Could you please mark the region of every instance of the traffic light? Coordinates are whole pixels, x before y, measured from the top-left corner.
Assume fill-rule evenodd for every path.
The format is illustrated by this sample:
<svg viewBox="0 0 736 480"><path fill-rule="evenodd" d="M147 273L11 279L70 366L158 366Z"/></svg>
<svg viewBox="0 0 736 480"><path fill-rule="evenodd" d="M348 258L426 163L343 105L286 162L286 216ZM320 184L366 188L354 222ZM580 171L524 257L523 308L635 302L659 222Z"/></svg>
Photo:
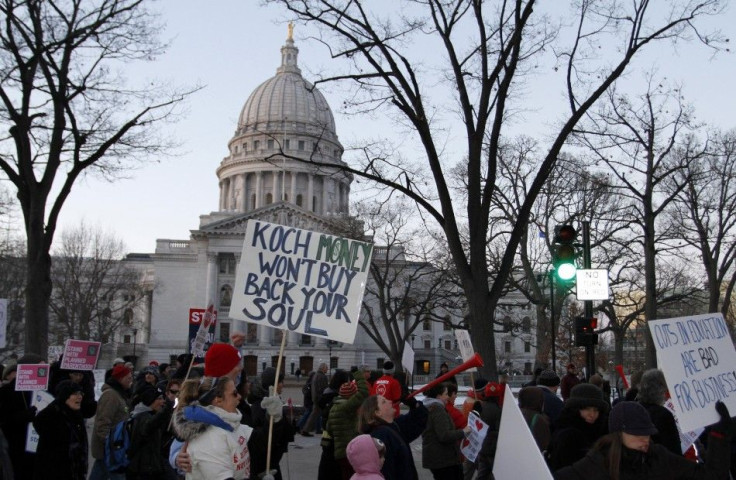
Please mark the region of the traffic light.
<svg viewBox="0 0 736 480"><path fill-rule="evenodd" d="M577 252L575 244L577 233L575 229L570 224L556 226L553 248L553 264L555 268L555 272L558 279L564 282L569 282L575 278L577 268L576 264Z"/></svg>
<svg viewBox="0 0 736 480"><path fill-rule="evenodd" d="M579 316L575 318L575 346L583 346L598 345L598 334L594 333L598 326L598 318L587 318L583 316Z"/></svg>

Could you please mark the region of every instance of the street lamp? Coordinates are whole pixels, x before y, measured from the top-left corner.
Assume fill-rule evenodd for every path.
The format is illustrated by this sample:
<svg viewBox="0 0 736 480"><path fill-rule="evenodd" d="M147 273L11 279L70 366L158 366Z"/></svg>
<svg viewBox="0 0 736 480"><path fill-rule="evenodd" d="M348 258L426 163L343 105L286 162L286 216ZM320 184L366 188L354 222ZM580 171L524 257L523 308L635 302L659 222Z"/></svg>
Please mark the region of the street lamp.
<svg viewBox="0 0 736 480"><path fill-rule="evenodd" d="M133 357L134 367L137 366L137 357L136 353L137 339L137 333L138 329L134 327L133 332Z"/></svg>
<svg viewBox="0 0 736 480"><path fill-rule="evenodd" d="M333 340L328 340L327 345L328 343L329 355L328 365L329 371L329 376L331 376L332 364L332 357L331 350L332 352L332 347L338 344L338 342Z"/></svg>

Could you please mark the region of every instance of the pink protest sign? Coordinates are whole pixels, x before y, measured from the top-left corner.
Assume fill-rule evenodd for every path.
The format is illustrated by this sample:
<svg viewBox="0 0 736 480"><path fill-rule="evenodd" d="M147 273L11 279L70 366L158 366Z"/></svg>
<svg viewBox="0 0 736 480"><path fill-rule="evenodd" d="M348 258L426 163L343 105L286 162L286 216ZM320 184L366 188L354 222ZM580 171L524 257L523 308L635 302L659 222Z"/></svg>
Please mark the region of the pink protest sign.
<svg viewBox="0 0 736 480"><path fill-rule="evenodd" d="M49 364L18 364L17 369L15 391L26 391L45 390L48 388L49 374Z"/></svg>
<svg viewBox="0 0 736 480"><path fill-rule="evenodd" d="M66 342L61 365L61 369L76 370L92 370L95 368L100 351L100 342L89 341L68 339Z"/></svg>

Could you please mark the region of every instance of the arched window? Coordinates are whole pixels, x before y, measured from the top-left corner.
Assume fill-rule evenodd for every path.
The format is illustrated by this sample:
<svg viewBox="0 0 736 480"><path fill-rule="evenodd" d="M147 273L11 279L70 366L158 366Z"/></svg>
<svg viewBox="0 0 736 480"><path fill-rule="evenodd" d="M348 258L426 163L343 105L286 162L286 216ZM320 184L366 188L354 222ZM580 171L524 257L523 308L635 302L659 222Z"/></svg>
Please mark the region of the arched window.
<svg viewBox="0 0 736 480"><path fill-rule="evenodd" d="M228 307L231 305L232 293L232 288L228 285L224 285L220 291L220 307Z"/></svg>
<svg viewBox="0 0 736 480"><path fill-rule="evenodd" d="M273 202L273 196L271 193L267 193L266 196L266 202L265 200L266 205L272 204Z"/></svg>
<svg viewBox="0 0 736 480"><path fill-rule="evenodd" d="M296 205L301 207L303 202L303 198L302 194L297 194L296 199Z"/></svg>
<svg viewBox="0 0 736 480"><path fill-rule="evenodd" d="M126 325L132 325L133 321L133 313L132 309L128 308L126 309L125 309L123 318Z"/></svg>
<svg viewBox="0 0 736 480"><path fill-rule="evenodd" d="M525 333L530 333L531 329L531 321L529 317L524 317L522 320L522 331Z"/></svg>
<svg viewBox="0 0 736 480"><path fill-rule="evenodd" d="M257 195L253 194L251 196L251 204L250 208L253 209L255 209L256 203L256 196Z"/></svg>

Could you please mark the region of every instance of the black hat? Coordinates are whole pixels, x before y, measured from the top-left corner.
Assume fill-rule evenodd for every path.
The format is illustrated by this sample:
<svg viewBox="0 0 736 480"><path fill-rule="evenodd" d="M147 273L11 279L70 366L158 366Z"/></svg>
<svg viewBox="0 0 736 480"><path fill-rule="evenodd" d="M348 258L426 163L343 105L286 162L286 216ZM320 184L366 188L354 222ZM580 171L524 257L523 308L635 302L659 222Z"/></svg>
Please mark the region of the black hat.
<svg viewBox="0 0 736 480"><path fill-rule="evenodd" d="M581 383L574 386L570 392L570 396L565 402L565 406L574 409L581 409L589 407L594 407L603 412L607 412L609 409L609 405L604 399L602 390L598 387L589 383Z"/></svg>
<svg viewBox="0 0 736 480"><path fill-rule="evenodd" d="M558 375L553 371L548 369L543 371L542 371L537 380L538 385L550 387L560 386L560 379Z"/></svg>
<svg viewBox="0 0 736 480"><path fill-rule="evenodd" d="M163 396L164 392L160 389L151 385L147 384L141 387L136 393L135 397L136 396L139 402L143 403L144 405L149 406L158 398Z"/></svg>
<svg viewBox="0 0 736 480"><path fill-rule="evenodd" d="M610 413L609 420L609 431L612 432L620 431L631 435L644 436L657 434L658 431L652 422L649 414L645 408L637 402L629 401L621 401L614 406Z"/></svg>
<svg viewBox="0 0 736 480"><path fill-rule="evenodd" d="M480 377L479 377L475 379L473 387L475 391L480 393L484 391L485 388L488 383L488 380L484 378Z"/></svg>
<svg viewBox="0 0 736 480"><path fill-rule="evenodd" d="M276 370L274 367L267 367L261 375L261 383L263 388L267 390L270 386L274 386ZM279 376L279 383L284 382L284 375L282 372Z"/></svg>
<svg viewBox="0 0 736 480"><path fill-rule="evenodd" d="M70 380L62 380L57 386L55 390L55 399L59 402L63 403L74 393L83 391L82 386Z"/></svg>
<svg viewBox="0 0 736 480"><path fill-rule="evenodd" d="M393 374L395 370L394 365L394 363L390 361L386 361L383 365L383 373L386 374Z"/></svg>

